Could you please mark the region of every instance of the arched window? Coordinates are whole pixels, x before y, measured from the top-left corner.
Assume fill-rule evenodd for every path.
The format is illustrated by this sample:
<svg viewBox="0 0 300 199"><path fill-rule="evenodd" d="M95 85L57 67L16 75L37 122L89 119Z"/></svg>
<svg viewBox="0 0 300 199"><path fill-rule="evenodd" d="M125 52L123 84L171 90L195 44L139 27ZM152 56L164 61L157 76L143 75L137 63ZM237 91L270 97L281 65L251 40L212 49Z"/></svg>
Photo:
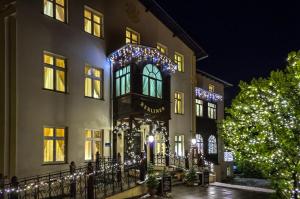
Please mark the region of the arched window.
<svg viewBox="0 0 300 199"><path fill-rule="evenodd" d="M148 64L144 67L143 72L143 93L144 95L148 95L152 97L162 98L162 77L160 72L158 68L155 66L151 64Z"/></svg>
<svg viewBox="0 0 300 199"><path fill-rule="evenodd" d="M215 136L211 135L208 140L208 153L211 154L217 154L217 142Z"/></svg>
<svg viewBox="0 0 300 199"><path fill-rule="evenodd" d="M204 150L203 141L203 136L202 138L201 134L196 134L196 144L198 152L199 153L203 154Z"/></svg>

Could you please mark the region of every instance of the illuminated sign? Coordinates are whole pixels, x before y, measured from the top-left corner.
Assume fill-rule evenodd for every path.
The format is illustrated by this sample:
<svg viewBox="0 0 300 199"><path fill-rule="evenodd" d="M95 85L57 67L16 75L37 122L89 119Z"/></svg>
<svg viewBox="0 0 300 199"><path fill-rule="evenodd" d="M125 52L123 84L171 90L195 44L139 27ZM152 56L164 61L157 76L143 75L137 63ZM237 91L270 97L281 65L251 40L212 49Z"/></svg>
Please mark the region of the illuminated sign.
<svg viewBox="0 0 300 199"><path fill-rule="evenodd" d="M144 110L150 113L155 113L153 114L159 113L163 113L161 112L165 111L165 107L163 106L158 108L154 108L150 107L143 102L141 102L140 105Z"/></svg>

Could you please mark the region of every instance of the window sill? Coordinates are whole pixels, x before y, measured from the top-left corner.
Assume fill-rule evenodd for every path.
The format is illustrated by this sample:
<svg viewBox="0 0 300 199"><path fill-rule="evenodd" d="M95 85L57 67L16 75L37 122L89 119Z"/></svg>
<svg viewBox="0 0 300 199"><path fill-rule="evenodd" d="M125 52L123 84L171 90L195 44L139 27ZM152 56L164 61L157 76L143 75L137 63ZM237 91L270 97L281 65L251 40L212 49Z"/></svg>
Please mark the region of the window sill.
<svg viewBox="0 0 300 199"><path fill-rule="evenodd" d="M173 114L180 115L184 115L184 113L175 113Z"/></svg>
<svg viewBox="0 0 300 199"><path fill-rule="evenodd" d="M61 21L55 18L45 14L42 12L41 13L42 15L49 19L59 22L63 24L68 25L68 21L67 20L63 21Z"/></svg>
<svg viewBox="0 0 300 199"><path fill-rule="evenodd" d="M62 94L70 94L66 91L64 92L50 89L44 88L42 88L42 90L47 91L49 91Z"/></svg>
<svg viewBox="0 0 300 199"><path fill-rule="evenodd" d="M67 162L51 162L47 163L43 163L42 166L49 166L62 165L66 165L69 163Z"/></svg>
<svg viewBox="0 0 300 199"><path fill-rule="evenodd" d="M99 101L105 101L104 98L95 98L87 96L84 96L84 98L91 99Z"/></svg>
<svg viewBox="0 0 300 199"><path fill-rule="evenodd" d="M100 37L94 35L90 33L85 31L84 29L83 32L93 37L94 38L104 40L104 36L100 36Z"/></svg>

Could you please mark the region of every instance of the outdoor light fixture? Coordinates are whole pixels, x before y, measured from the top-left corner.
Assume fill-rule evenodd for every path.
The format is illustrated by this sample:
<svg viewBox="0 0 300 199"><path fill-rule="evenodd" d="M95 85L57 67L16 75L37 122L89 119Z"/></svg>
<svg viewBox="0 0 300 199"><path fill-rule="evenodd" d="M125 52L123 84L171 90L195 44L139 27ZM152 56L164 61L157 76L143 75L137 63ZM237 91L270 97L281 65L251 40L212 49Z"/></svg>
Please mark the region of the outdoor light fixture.
<svg viewBox="0 0 300 199"><path fill-rule="evenodd" d="M148 140L149 143L153 143L154 141L154 136L153 135L149 135Z"/></svg>
<svg viewBox="0 0 300 199"><path fill-rule="evenodd" d="M194 137L191 141L192 145L195 145L196 143L196 139Z"/></svg>

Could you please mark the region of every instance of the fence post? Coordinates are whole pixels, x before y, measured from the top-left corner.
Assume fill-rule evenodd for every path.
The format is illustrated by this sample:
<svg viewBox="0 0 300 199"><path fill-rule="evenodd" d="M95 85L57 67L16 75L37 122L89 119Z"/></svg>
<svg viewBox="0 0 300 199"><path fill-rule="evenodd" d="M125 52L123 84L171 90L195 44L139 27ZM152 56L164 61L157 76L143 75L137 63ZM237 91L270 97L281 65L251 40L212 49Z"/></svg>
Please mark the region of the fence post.
<svg viewBox="0 0 300 199"><path fill-rule="evenodd" d="M4 199L4 183L5 185L4 181L4 177L2 173L0 173L0 199Z"/></svg>
<svg viewBox="0 0 300 199"><path fill-rule="evenodd" d="M92 163L93 162L89 162L87 168L88 179L87 186L87 190L88 194L87 192L88 199L94 199L94 173L93 173L94 171Z"/></svg>
<svg viewBox="0 0 300 199"><path fill-rule="evenodd" d="M73 160L70 164L69 168L70 170L71 179L69 180L71 181L70 186L70 196L71 198L75 198L76 196L76 166L74 161Z"/></svg>
<svg viewBox="0 0 300 199"><path fill-rule="evenodd" d="M19 186L18 179L16 176L13 176L11 179L11 185L10 183L11 189L17 190ZM18 199L18 193L16 191L12 191L9 195L11 196L8 198L13 199Z"/></svg>

